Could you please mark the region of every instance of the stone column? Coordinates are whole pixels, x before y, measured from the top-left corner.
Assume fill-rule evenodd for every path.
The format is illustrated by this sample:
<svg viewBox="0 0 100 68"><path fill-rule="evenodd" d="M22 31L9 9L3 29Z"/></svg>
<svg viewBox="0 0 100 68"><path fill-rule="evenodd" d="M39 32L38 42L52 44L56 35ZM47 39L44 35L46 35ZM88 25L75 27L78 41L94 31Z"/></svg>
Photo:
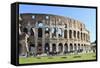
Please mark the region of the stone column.
<svg viewBox="0 0 100 68"><path fill-rule="evenodd" d="M76 48L78 51L78 44L76 44Z"/></svg>
<svg viewBox="0 0 100 68"><path fill-rule="evenodd" d="M67 39L69 39L69 30L67 28Z"/></svg>
<svg viewBox="0 0 100 68"><path fill-rule="evenodd" d="M52 38L52 28L50 26L50 38Z"/></svg>
<svg viewBox="0 0 100 68"><path fill-rule="evenodd" d="M58 52L59 51L58 44L57 42L56 44L56 52Z"/></svg>
<svg viewBox="0 0 100 68"><path fill-rule="evenodd" d="M84 52L86 52L86 45L84 45Z"/></svg>
<svg viewBox="0 0 100 68"><path fill-rule="evenodd" d="M62 38L64 38L64 28L62 28L62 34L63 32Z"/></svg>
<svg viewBox="0 0 100 68"><path fill-rule="evenodd" d="M81 32L79 30L79 39L81 42Z"/></svg>
<svg viewBox="0 0 100 68"><path fill-rule="evenodd" d="M49 45L50 47L50 52L52 52L52 45L51 41Z"/></svg>
<svg viewBox="0 0 100 68"><path fill-rule="evenodd" d="M87 42L87 35L86 33L86 37L85 41Z"/></svg>
<svg viewBox="0 0 100 68"><path fill-rule="evenodd" d="M82 45L80 43L80 49L82 49Z"/></svg>
<svg viewBox="0 0 100 68"><path fill-rule="evenodd" d="M82 33L82 41L84 41L84 33Z"/></svg>
<svg viewBox="0 0 100 68"><path fill-rule="evenodd" d="M68 51L70 51L70 44L68 42Z"/></svg>
<svg viewBox="0 0 100 68"><path fill-rule="evenodd" d="M58 29L56 26L56 37L58 40L58 31L57 33Z"/></svg>
<svg viewBox="0 0 100 68"><path fill-rule="evenodd" d="M63 54L65 50L65 48L64 43L63 45Z"/></svg>
<svg viewBox="0 0 100 68"><path fill-rule="evenodd" d="M42 50L44 54L44 52L45 48L44 50L45 46L45 28L42 28Z"/></svg>
<svg viewBox="0 0 100 68"><path fill-rule="evenodd" d="M77 30L76 33L76 40L78 40L77 35Z"/></svg>
<svg viewBox="0 0 100 68"><path fill-rule="evenodd" d="M72 33L71 37L72 35L72 39L74 39L73 32L73 30L72 31L71 29Z"/></svg>
<svg viewBox="0 0 100 68"><path fill-rule="evenodd" d="M72 44L73 46L73 52L75 49L74 44Z"/></svg>
<svg viewBox="0 0 100 68"><path fill-rule="evenodd" d="M37 45L38 41L37 43L38 35L38 29L36 27L35 30L34 34L35 40L35 53L37 53Z"/></svg>

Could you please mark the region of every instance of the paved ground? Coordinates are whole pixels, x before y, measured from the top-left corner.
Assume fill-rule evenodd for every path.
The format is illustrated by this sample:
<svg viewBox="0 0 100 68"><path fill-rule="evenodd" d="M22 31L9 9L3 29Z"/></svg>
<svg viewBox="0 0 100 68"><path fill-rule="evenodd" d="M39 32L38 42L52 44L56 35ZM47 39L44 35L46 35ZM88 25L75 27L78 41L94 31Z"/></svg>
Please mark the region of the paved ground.
<svg viewBox="0 0 100 68"><path fill-rule="evenodd" d="M19 58L19 62L20 64L31 63L38 63L51 62L55 62L68 61L72 61L85 60L95 60L96 58L96 54L94 53L84 53L86 54L81 54L75 55L73 54L61 56L51 56L37 57L27 57L29 58L21 57Z"/></svg>

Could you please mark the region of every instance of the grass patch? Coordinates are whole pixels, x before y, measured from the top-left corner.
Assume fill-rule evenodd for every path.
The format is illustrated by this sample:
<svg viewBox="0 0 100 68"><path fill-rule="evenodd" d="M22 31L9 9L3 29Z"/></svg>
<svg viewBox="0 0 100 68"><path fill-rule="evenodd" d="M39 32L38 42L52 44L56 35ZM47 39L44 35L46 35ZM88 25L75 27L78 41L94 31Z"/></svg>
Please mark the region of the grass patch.
<svg viewBox="0 0 100 68"><path fill-rule="evenodd" d="M40 63L51 62L55 62L68 61L72 61L85 60L95 60L96 58L96 54L94 53L87 53L85 54L79 54L75 55L77 54L72 54L61 56L51 56L37 57L27 57L29 58L21 57L19 59L19 64L23 64L32 63Z"/></svg>

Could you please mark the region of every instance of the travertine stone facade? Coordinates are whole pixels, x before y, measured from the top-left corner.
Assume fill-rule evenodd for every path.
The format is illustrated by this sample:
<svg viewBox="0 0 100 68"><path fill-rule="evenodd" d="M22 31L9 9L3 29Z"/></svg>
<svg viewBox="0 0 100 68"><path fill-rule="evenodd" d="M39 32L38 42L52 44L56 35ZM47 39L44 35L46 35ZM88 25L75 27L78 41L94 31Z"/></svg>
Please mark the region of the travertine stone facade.
<svg viewBox="0 0 100 68"><path fill-rule="evenodd" d="M44 54L42 53L53 52L57 52L59 54L74 52L76 51L87 52L90 50L90 35L89 31L85 28L85 24L84 24L81 22L77 20L76 20L66 17L56 15L48 14L34 14L26 13L28 14L24 13L26 14L20 14L19 22L20 20L19 24L21 24L21 30L22 32L24 28L27 28L28 29L28 33L30 36L30 30L33 29L34 34L33 43L31 43L35 45L35 53Z"/></svg>

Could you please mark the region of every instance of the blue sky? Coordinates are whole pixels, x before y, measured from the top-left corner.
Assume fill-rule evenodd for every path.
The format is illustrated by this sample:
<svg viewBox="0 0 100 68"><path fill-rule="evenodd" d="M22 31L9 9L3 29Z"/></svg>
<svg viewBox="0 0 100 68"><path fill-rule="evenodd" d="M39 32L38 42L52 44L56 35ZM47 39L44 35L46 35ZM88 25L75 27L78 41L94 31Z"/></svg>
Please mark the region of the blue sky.
<svg viewBox="0 0 100 68"><path fill-rule="evenodd" d="M62 7L52 6L48 6L34 5L28 5L20 4L19 7L19 13L40 13L49 14L53 14L57 15L66 16L71 18L76 19L80 21L85 24L86 28L90 31L90 39L92 42L95 41L96 37L96 24L95 26L96 22L96 9L91 8L93 9L89 8L82 8L68 7Z"/></svg>

